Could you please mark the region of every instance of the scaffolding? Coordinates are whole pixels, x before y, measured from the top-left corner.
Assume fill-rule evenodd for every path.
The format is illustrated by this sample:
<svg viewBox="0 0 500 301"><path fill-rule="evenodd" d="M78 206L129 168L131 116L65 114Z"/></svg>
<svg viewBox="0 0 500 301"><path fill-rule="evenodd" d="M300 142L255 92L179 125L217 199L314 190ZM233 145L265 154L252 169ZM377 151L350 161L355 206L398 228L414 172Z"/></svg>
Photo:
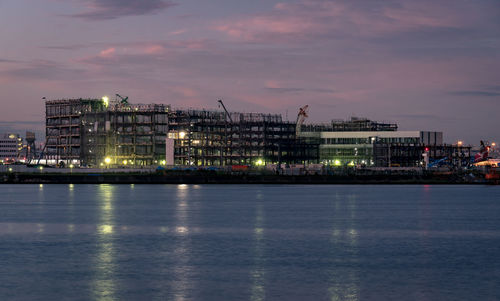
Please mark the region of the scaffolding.
<svg viewBox="0 0 500 301"><path fill-rule="evenodd" d="M235 165L249 165L284 162L291 163L303 163L310 160L317 161L317 146L299 142L295 136L295 123L283 122L281 115L250 113L232 113L228 116L224 112L201 110L174 110L169 116L169 128L176 138L175 149L176 165L216 166Z"/></svg>
<svg viewBox="0 0 500 301"><path fill-rule="evenodd" d="M233 112L228 115L221 111L186 109L171 109L170 105L156 104L132 104L108 101L101 99L67 99L46 101L46 137L47 159L54 159L63 164L68 164L76 160L83 166L136 165L153 165L157 164L207 166L244 165L275 163L316 163L319 158L318 144L306 143L295 136L295 124L283 121L281 115L271 114ZM174 139L174 162L166 162L166 139Z"/></svg>
<svg viewBox="0 0 500 301"><path fill-rule="evenodd" d="M82 145L81 141L82 129L81 125L82 121L82 116L88 113L106 110L101 100L95 99L81 99L67 99L46 101L46 139L44 149L45 158L49 160L54 160L62 164L68 164L71 162L80 160L81 150Z"/></svg>

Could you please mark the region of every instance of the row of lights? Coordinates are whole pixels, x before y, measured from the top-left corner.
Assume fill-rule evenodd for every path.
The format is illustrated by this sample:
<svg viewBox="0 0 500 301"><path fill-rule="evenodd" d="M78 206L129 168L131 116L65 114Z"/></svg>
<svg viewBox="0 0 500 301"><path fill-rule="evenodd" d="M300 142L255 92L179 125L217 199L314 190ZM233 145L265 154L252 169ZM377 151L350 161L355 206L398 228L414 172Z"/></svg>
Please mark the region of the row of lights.
<svg viewBox="0 0 500 301"><path fill-rule="evenodd" d="M112 163L112 159L110 157L106 157L102 163L100 164L101 166L108 165ZM134 161L124 160L122 161L122 165L126 165L131 164L129 165L134 165ZM166 165L166 160L161 160L160 163L162 165ZM155 159L155 163L158 163L157 159L156 161Z"/></svg>
<svg viewBox="0 0 500 301"><path fill-rule="evenodd" d="M464 145L463 144L463 141L459 140L458 142L457 140L457 145L460 146ZM493 141L491 144L492 147L495 147L496 145L495 141L494 143Z"/></svg>

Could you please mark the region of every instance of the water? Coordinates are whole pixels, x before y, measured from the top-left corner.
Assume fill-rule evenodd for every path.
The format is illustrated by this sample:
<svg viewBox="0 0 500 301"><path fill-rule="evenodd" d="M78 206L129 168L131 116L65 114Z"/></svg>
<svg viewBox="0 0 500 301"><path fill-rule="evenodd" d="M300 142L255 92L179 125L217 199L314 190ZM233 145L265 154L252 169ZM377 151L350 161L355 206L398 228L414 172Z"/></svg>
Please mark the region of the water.
<svg viewBox="0 0 500 301"><path fill-rule="evenodd" d="M0 300L500 300L500 186L364 186L193 185L0 185Z"/></svg>

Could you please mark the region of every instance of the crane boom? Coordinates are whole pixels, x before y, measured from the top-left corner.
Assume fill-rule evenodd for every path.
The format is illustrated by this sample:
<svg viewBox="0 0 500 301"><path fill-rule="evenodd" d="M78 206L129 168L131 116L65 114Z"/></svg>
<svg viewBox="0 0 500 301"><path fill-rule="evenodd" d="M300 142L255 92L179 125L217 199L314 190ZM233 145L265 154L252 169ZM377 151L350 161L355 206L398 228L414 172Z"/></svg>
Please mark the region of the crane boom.
<svg viewBox="0 0 500 301"><path fill-rule="evenodd" d="M225 112L229 118L231 122L232 124L233 122L233 121L230 115L223 102L220 98L218 101L218 102L223 108Z"/></svg>
<svg viewBox="0 0 500 301"><path fill-rule="evenodd" d="M301 127L305 120L308 116L308 105L305 105L299 109L299 111L297 115L296 124L296 136L298 136L299 135L301 131Z"/></svg>
<svg viewBox="0 0 500 301"><path fill-rule="evenodd" d="M124 97L120 96L122 95L116 94L115 95L121 99L121 104L128 104L128 98L129 98L128 96Z"/></svg>

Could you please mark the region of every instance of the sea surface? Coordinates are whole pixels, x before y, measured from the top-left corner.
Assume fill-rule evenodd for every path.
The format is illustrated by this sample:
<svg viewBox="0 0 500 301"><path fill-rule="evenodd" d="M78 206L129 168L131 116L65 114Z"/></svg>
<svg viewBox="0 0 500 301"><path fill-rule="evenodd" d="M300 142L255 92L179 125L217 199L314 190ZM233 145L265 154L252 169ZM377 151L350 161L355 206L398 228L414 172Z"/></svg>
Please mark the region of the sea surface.
<svg viewBox="0 0 500 301"><path fill-rule="evenodd" d="M324 300L500 300L500 186L483 186L381 185L377 186L305 185L38 185L0 185L0 300Z"/></svg>

